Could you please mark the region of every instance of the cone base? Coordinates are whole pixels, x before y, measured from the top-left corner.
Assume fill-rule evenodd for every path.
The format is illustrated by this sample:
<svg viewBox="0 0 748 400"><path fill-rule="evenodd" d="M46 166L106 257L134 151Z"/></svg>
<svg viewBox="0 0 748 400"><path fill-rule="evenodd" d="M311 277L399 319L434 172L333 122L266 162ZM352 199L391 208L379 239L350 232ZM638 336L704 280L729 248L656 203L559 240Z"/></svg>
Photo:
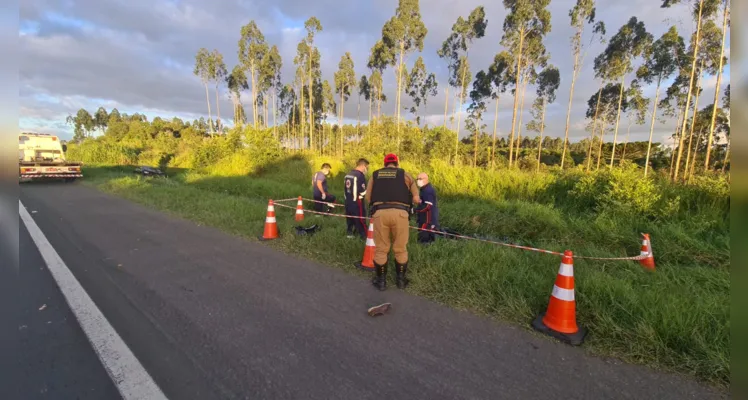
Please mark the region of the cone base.
<svg viewBox="0 0 748 400"><path fill-rule="evenodd" d="M375 271L375 267L373 265L370 267L365 266L361 263L363 262L357 262L353 264L356 268L369 272L373 272Z"/></svg>
<svg viewBox="0 0 748 400"><path fill-rule="evenodd" d="M568 334L555 331L543 323L543 318L546 312L542 312L532 323L532 327L540 332L548 335L573 346L578 346L582 344L587 333L587 329L580 326L577 332L572 334Z"/></svg>

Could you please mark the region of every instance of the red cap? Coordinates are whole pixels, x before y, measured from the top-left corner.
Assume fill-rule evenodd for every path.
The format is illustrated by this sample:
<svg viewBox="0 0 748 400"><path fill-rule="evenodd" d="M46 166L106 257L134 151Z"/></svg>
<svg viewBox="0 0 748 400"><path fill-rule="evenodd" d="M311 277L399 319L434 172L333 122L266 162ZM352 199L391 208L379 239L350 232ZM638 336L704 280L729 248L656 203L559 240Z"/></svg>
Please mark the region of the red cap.
<svg viewBox="0 0 748 400"><path fill-rule="evenodd" d="M399 163L399 160L397 155L393 153L389 153L391 154L387 154L384 158L384 165L386 165L392 163Z"/></svg>

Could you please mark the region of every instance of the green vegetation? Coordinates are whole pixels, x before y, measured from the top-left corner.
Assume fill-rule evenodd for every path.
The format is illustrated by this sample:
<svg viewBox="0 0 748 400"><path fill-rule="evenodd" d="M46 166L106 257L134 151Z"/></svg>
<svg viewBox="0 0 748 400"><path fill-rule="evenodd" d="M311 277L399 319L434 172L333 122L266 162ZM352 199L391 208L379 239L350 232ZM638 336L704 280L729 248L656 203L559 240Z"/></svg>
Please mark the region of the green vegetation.
<svg viewBox="0 0 748 400"><path fill-rule="evenodd" d="M580 255L611 257L639 254L640 232L651 233L658 270L648 273L635 262L576 260L578 322L591 330L586 347L595 353L688 373L719 384L729 383L729 291L730 287L729 184L724 176L696 176L690 185L671 183L665 174L643 178L643 169L630 163L585 174L583 166L563 171L557 168L540 173L510 169L496 171L470 167L452 168L446 158L405 158L403 166L412 172L427 171L439 192L444 226L463 232L558 251L569 249ZM70 146L69 156L82 161L110 164L144 163L170 165L170 178L141 178L124 166L91 166L85 169L85 182L125 198L254 240L262 231L268 198L310 197L310 177L324 160L333 165L332 192L341 194L343 177L360 153L343 160L308 154L287 155L263 133L247 128L242 138L235 132L225 137L210 139L168 136L145 140L145 147L139 149L109 142L106 137ZM426 249L412 243L413 286L407 290L450 305L524 325L546 307L559 261L556 257L474 242L443 239ZM361 259L363 243L345 238L343 218L319 218L308 214L304 225L320 224L323 230L311 237L292 236L293 210L277 209L282 238L269 245L354 272L352 263ZM369 155L375 167L381 166L380 156ZM165 153L169 143L176 146L174 154ZM444 148L447 155L452 149L448 140Z"/></svg>
<svg viewBox="0 0 748 400"><path fill-rule="evenodd" d="M490 65L471 69L468 50L483 37L490 17L481 6L458 20L437 54L448 64L448 82L439 85L421 55L428 30L421 18L418 0L402 0L371 50L367 66L371 73L358 77L351 55L344 50L333 57L340 60L333 80L323 79L321 56L314 39L323 32L322 21L310 16L294 57L295 75L283 83L279 50L268 43L254 20L242 27L238 44L239 64L227 70L220 52L199 49L194 72L204 84L209 118L189 122L122 114L100 108L93 113L83 109L67 119L76 132L67 157L86 163L85 182L111 193L252 239L261 233L268 198L310 197L310 176L324 161L333 164L332 192L342 193L342 177L359 157L368 157L376 168L385 152L397 151L410 173L429 172L440 197L442 225L463 232L557 251L570 250L581 256L616 257L639 254L641 231L651 233L658 270L651 274L634 262L576 260L578 320L592 331L585 347L595 353L682 372L719 385L730 384L730 279L729 88L720 87L730 3L720 0L663 0L663 8L680 3L693 7L696 31L687 43L674 26L656 41L639 19L632 17L607 40L604 22L595 20L595 0L577 0L569 15L575 33L571 40L574 69L551 65L544 39L551 31L550 0L503 0L507 13L500 49ZM546 307L559 258L476 242L444 239L427 248L412 245L413 285L408 290L437 301L525 325ZM361 258L363 243L345 238L343 219L307 216L323 230L311 237L292 236L293 212L277 209L282 238L269 245L354 272L352 264ZM593 59L599 91L578 95L588 99L585 116L589 137L575 143L568 140L574 91L588 50L595 41L607 42L604 52ZM567 73L572 76L565 130L546 125L546 113ZM232 126L223 125L217 105L212 119L210 83L217 97L226 88L234 105ZM503 129L507 137L497 137L499 97L513 96L512 125ZM437 87L446 88L443 125L426 117L425 104L437 95ZM672 147L653 142L653 132L664 117L676 120ZM133 175L131 166L141 164L169 169L170 178L144 178ZM698 105L703 83L717 74L715 101L705 107ZM385 79L394 79L394 116L382 115ZM630 127L648 123L649 141L629 142ZM345 124L345 101L358 99L356 124ZM531 120L523 125L524 99L529 85L537 96L529 99ZM246 113L240 98L250 89L252 112ZM464 103L468 98L466 136L460 137ZM368 118L361 122L361 96L368 102ZM492 134L483 122L490 112L495 116ZM653 85L654 99L645 98L643 84ZM453 88L453 111L449 119L449 88ZM522 136L523 129L539 133L534 137ZM628 119L624 138L620 119Z"/></svg>

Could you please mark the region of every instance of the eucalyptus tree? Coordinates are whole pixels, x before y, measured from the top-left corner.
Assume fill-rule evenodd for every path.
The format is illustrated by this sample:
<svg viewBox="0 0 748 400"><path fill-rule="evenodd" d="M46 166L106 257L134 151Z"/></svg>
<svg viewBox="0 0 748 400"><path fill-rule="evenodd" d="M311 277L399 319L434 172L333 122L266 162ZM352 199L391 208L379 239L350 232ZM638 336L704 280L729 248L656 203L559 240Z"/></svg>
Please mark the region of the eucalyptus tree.
<svg viewBox="0 0 748 400"><path fill-rule="evenodd" d="M648 107L651 100L648 98L644 97L641 85L638 80L634 80L627 91L626 95L629 100L629 107L627 112L629 121L627 131L626 139L620 160L622 161L625 159L627 147L629 142L631 126L635 123L642 126L645 122ZM652 137L650 131L650 137L647 152L647 163L648 163ZM645 177L646 175L647 168L645 165Z"/></svg>
<svg viewBox="0 0 748 400"><path fill-rule="evenodd" d="M273 128L274 137L278 138L276 122L277 116L277 97L281 87L281 77L282 59L277 46L273 45L263 58L260 70L260 79L263 90L262 93L270 92L270 98L272 98ZM266 107L265 119L266 123L269 119L267 113L267 105Z"/></svg>
<svg viewBox="0 0 748 400"><path fill-rule="evenodd" d="M682 142L685 137L686 129L688 125L688 118L691 105L691 101L697 69L697 62L703 22L712 16L717 10L720 0L663 0L661 8L668 8L683 2L690 4L694 13L693 17L696 23L696 30L692 38L692 52L690 69L687 69L689 75L687 88L688 90L683 111L683 116L681 124L679 137ZM678 180L682 143L679 147L678 159L674 168L672 178L674 180Z"/></svg>
<svg viewBox="0 0 748 400"><path fill-rule="evenodd" d="M646 52L644 64L637 71L637 78L649 84L656 83L655 95L653 105L645 166L645 177L648 174L652 143L653 136L660 90L662 82L670 78L676 71L678 67L677 60L686 58L685 51L685 46L683 38L679 35L676 27L672 26L669 30L653 43L651 49Z"/></svg>
<svg viewBox="0 0 748 400"><path fill-rule="evenodd" d="M715 88L715 93L714 104L711 119L708 140L708 144L706 150L704 168L705 172L709 169L709 165L714 136L714 132L717 115L717 108L721 83L723 72L723 65L727 62L724 59L724 53L727 29L730 24L729 13L730 15L729 4L729 0L724 0L723 20L721 37L722 41L720 49L719 64L718 69L717 80ZM728 86L728 93L729 91L729 84Z"/></svg>
<svg viewBox="0 0 748 400"><path fill-rule="evenodd" d="M216 49L214 49L211 54L211 59L213 66L213 74L211 78L214 83L215 87L216 104L217 116L216 122L218 127L222 126L221 125L220 112L219 89L219 85L224 82L226 77L228 74L227 69L225 63L223 59L223 55Z"/></svg>
<svg viewBox="0 0 748 400"><path fill-rule="evenodd" d="M214 75L214 66L211 54L206 48L200 48L195 57L194 75L198 76L205 87L207 107L208 107L209 121L212 121L209 93L208 84ZM213 127L212 122L209 127L212 134L213 131Z"/></svg>
<svg viewBox="0 0 748 400"><path fill-rule="evenodd" d="M493 62L489 67L488 75L490 80L490 96L495 102L494 122L490 160L491 169L495 167L495 154L499 104L500 95L505 92L508 84L513 80L512 73L512 57L508 52L504 51L496 55Z"/></svg>
<svg viewBox="0 0 748 400"><path fill-rule="evenodd" d="M508 11L503 26L504 33L501 40L501 44L508 48L514 56L516 66L515 71L515 83L513 112L509 146L510 150L509 164L512 165L512 153L520 92L523 67L523 60L526 56L527 49L533 49L535 55L541 54L542 42L543 37L551 31L551 15L547 8L551 0L503 0L503 5Z"/></svg>
<svg viewBox="0 0 748 400"><path fill-rule="evenodd" d="M234 124L240 126L246 122L244 117L243 107L241 103L241 91L249 89L248 81L243 68L239 65L236 65L232 70L232 72L226 76L226 83L230 93L234 109Z"/></svg>
<svg viewBox="0 0 748 400"><path fill-rule="evenodd" d="M396 102L397 145L399 149L401 97L405 84L405 68L408 54L416 50L422 51L425 37L428 31L421 19L419 0L398 0L398 6L393 17L384 24L382 31L382 43L380 59L395 68L397 85Z"/></svg>
<svg viewBox="0 0 748 400"><path fill-rule="evenodd" d="M451 34L443 44L441 49L436 52L439 56L448 60L448 68L450 71L450 85L458 89L457 120L457 131L459 136L461 117L461 110L471 78L468 61L469 51L474 40L484 37L487 24L484 7L479 6L472 10L467 19L459 16L457 20L453 25ZM457 146L454 151L457 152Z"/></svg>
<svg viewBox="0 0 748 400"><path fill-rule="evenodd" d="M362 75L359 80L357 86L358 101L357 110L357 130L360 135L360 108L361 96L364 96L364 100L369 101L369 115L368 120L370 124L371 118L371 102L369 82L366 75Z"/></svg>
<svg viewBox="0 0 748 400"><path fill-rule="evenodd" d="M601 21L595 22L596 11L595 4L596 0L577 0L576 4L569 12L569 16L571 20L571 26L575 29L574 34L571 39L571 46L574 59L568 106L561 161L561 168L563 169L565 161L568 144L568 137L570 125L570 117L572 108L575 84L579 72L582 68L589 47L597 36L602 43L605 32L605 24ZM593 34L590 38L589 44L585 47L582 42L586 23L593 25Z"/></svg>
<svg viewBox="0 0 748 400"><path fill-rule="evenodd" d="M413 103L409 111L416 116L416 124L420 126L420 118L419 111L422 106L426 108L428 97L436 96L438 86L435 74L427 72L425 64L421 56L416 61L407 78L406 91L411 98Z"/></svg>
<svg viewBox="0 0 748 400"><path fill-rule="evenodd" d="M595 59L595 65L604 64L606 74L605 78L610 81L620 80L620 90L615 125L612 155L610 165L612 168L614 162L620 116L622 109L622 103L624 95L625 79L628 74L634 71L633 64L634 60L646 52L651 47L653 40L652 35L646 31L644 23L635 17L631 17L627 23L621 27L617 33L611 38L604 52Z"/></svg>
<svg viewBox="0 0 748 400"><path fill-rule="evenodd" d="M263 59L268 50L268 46L263 35L255 21L251 21L241 28L241 36L238 46L239 47L238 56L240 63L248 74L248 80L251 86L253 125L255 129L258 127L258 108L257 99L259 91L258 77Z"/></svg>
<svg viewBox="0 0 748 400"><path fill-rule="evenodd" d="M542 149L543 137L545 125L545 116L547 105L554 102L556 98L556 92L560 84L560 75L559 71L555 66L549 65L539 74L536 83L536 95L531 112L534 119L528 124L527 129L539 132L538 154L537 161L537 172L540 168Z"/></svg>
<svg viewBox="0 0 748 400"><path fill-rule="evenodd" d="M346 52L342 57L338 65L338 70L334 75L334 81L336 92L339 93L340 99L340 112L338 113L339 121L339 126L341 130L343 129L344 109L345 104L352 92L352 88L356 83L354 64L350 53Z"/></svg>
<svg viewBox="0 0 748 400"><path fill-rule="evenodd" d="M474 137L473 167L477 166L478 143L486 124L482 124L483 115L486 110L486 100L490 98L491 94L491 75L482 70L477 73L473 84L473 88L470 93L471 105L468 107L469 117L466 123L468 130L472 132Z"/></svg>

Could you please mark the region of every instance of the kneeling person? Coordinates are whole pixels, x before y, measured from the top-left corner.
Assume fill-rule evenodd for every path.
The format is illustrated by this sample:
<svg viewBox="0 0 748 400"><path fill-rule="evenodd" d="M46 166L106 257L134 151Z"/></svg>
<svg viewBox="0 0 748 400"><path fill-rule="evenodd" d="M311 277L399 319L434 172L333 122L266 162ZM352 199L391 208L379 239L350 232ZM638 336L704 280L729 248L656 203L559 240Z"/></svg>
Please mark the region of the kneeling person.
<svg viewBox="0 0 748 400"><path fill-rule="evenodd" d="M435 188L430 183L427 173L419 173L417 180L417 185L420 189L421 205L416 208L418 228L434 231L439 230L439 213ZM433 242L436 236L434 232L424 231L419 231L418 236L418 242L423 244Z"/></svg>

